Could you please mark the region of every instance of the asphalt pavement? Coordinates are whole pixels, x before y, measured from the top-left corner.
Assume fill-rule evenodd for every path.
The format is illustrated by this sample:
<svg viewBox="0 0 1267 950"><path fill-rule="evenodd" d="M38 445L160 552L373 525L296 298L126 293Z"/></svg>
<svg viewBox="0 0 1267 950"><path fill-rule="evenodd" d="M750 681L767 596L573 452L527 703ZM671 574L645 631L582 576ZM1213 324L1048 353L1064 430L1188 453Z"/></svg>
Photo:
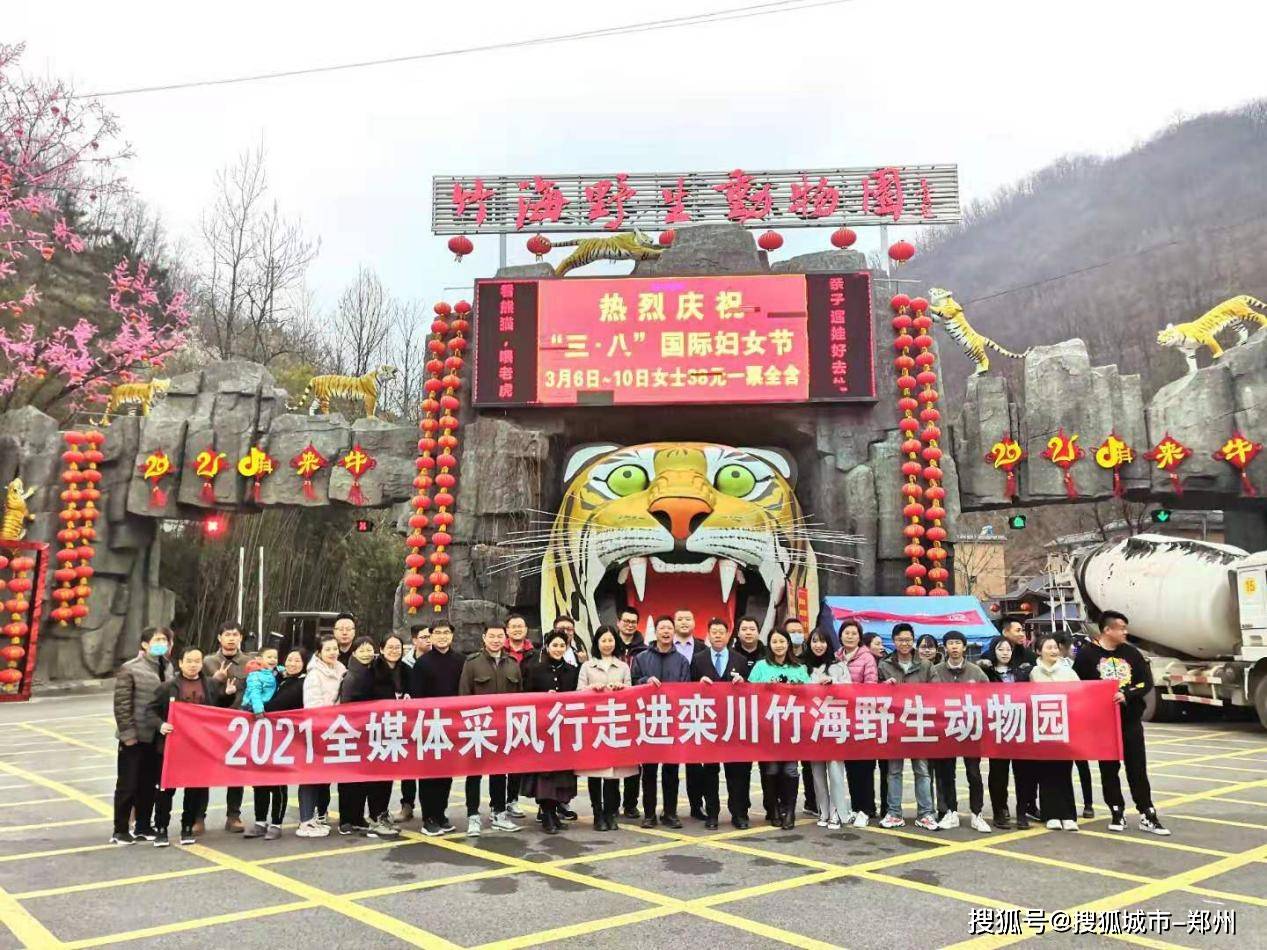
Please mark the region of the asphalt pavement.
<svg viewBox="0 0 1267 950"><path fill-rule="evenodd" d="M681 832L625 826L617 833L594 833L585 794L574 803L582 819L555 838L542 834L529 816L522 832L424 838L410 822L397 842L334 836L318 840L295 838L295 791L282 840L246 840L223 830L223 792L213 793L207 835L191 847L109 846L115 748L108 692L0 704L0 947L138 947L576 947L996 947L1024 941L1049 946L1102 946L1109 941L1160 947L1263 946L1267 930L1267 734L1249 723L1183 723L1147 727L1154 796L1173 837L1163 839L1139 832L1133 812L1126 833L1108 833L1096 775L1097 815L1077 832L951 830L822 829L804 817L791 832L759 823L741 832L726 824L712 833L688 818ZM449 816L464 827L457 787Z"/></svg>

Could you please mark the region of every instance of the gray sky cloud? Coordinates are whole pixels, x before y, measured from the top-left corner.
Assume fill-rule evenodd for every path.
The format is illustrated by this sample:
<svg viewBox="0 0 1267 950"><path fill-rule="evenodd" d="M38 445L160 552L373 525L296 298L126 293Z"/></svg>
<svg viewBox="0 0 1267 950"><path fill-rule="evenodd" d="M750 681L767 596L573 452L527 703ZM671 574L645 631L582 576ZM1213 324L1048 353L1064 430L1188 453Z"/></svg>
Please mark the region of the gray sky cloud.
<svg viewBox="0 0 1267 950"><path fill-rule="evenodd" d="M274 195L323 242L310 282L327 305L363 262L374 266L395 294L433 300L445 285L466 284L496 266L496 239L478 238L474 255L457 265L428 227L431 174L805 167L957 161L965 200L982 196L1067 152L1121 152L1178 116L1231 107L1265 93L1248 38L1262 35L1267 16L1260 4L1213 0L1201 4L1064 1L1059 4L858 0L842 5L711 25L245 85L126 96L109 100L137 154L128 173L142 196L160 210L173 232L192 242L217 169L263 139ZM72 0L56 6L12 0L4 12L7 37L27 40L26 71L69 78L86 91L228 76L468 46L744 5L744 0L644 0L633 8L580 2L431 4L358 2L265 3L230 0L194 7L138 0L120 7ZM783 255L828 245L826 232L788 233ZM510 238L512 262L531 260L521 238Z"/></svg>

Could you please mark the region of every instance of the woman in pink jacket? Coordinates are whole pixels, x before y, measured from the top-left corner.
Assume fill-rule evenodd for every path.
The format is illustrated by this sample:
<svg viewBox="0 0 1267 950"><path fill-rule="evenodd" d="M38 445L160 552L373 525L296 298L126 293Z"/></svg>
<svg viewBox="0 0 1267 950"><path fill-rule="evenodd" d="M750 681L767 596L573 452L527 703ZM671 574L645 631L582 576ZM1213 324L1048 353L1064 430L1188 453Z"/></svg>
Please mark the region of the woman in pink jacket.
<svg viewBox="0 0 1267 950"><path fill-rule="evenodd" d="M839 637L842 644L836 658L848 667L851 682L855 684L874 684L878 682L876 658L871 650L861 644L862 630L857 621L847 620L840 626ZM847 760L845 764L846 778L850 801L855 812L853 823L855 827L866 827L870 819L877 817L873 778L877 760ZM882 769L887 763L880 762Z"/></svg>

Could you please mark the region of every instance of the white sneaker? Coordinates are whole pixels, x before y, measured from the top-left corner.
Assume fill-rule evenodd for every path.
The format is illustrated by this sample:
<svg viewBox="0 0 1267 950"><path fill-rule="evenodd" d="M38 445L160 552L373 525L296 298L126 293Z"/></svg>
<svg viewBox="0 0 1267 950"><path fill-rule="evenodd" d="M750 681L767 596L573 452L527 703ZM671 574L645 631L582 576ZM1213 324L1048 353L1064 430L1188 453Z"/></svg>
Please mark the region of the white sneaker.
<svg viewBox="0 0 1267 950"><path fill-rule="evenodd" d="M948 830L955 829L960 827L960 818L957 812L952 811L946 813L937 824L937 827L942 830Z"/></svg>
<svg viewBox="0 0 1267 950"><path fill-rule="evenodd" d="M1062 830L1071 832L1075 832L1079 830L1078 822L1074 820L1063 820L1061 823Z"/></svg>
<svg viewBox="0 0 1267 950"><path fill-rule="evenodd" d="M827 828L830 819L825 816L819 818L816 823L817 826L821 828Z"/></svg>
<svg viewBox="0 0 1267 950"><path fill-rule="evenodd" d="M1055 819L1046 821L1046 828L1049 830L1054 830L1058 831L1062 829L1062 824L1061 820Z"/></svg>
<svg viewBox="0 0 1267 950"><path fill-rule="evenodd" d="M468 818L468 823L466 833L466 837L480 837L482 830L481 816L473 815Z"/></svg>
<svg viewBox="0 0 1267 950"><path fill-rule="evenodd" d="M915 822L915 826L928 831L936 831L941 830L937 821L929 814L919 818Z"/></svg>
<svg viewBox="0 0 1267 950"><path fill-rule="evenodd" d="M854 816L852 824L856 828L866 828L869 823L869 817L864 811L859 811Z"/></svg>
<svg viewBox="0 0 1267 950"><path fill-rule="evenodd" d="M826 826L830 830L839 830L842 826L842 821L840 817L833 813Z"/></svg>
<svg viewBox="0 0 1267 950"><path fill-rule="evenodd" d="M971 816L970 824L972 829L981 833L991 833L993 830L979 812Z"/></svg>
<svg viewBox="0 0 1267 950"><path fill-rule="evenodd" d="M905 826L905 819L897 815L887 814L879 822L881 827L886 828L897 828Z"/></svg>
<svg viewBox="0 0 1267 950"><path fill-rule="evenodd" d="M520 807L517 801L512 801L507 803L506 810L506 814L513 818L520 819L524 818L525 814Z"/></svg>
<svg viewBox="0 0 1267 950"><path fill-rule="evenodd" d="M521 830L521 827L510 819L506 811L493 814L490 827L495 830L510 832L517 832Z"/></svg>
<svg viewBox="0 0 1267 950"><path fill-rule="evenodd" d="M297 837L312 838L316 838L327 837L330 833L330 827L319 824L315 819L311 819L300 823L296 831Z"/></svg>

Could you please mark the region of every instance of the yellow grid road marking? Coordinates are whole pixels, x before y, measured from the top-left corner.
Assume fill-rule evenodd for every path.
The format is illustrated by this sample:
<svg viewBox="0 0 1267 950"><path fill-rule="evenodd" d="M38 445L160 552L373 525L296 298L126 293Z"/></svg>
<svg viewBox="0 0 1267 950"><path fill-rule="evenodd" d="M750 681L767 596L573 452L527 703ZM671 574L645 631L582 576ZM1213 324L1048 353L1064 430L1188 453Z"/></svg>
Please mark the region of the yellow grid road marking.
<svg viewBox="0 0 1267 950"><path fill-rule="evenodd" d="M158 872L119 879L101 880L12 894L13 899L20 901L132 885L214 873L225 870L221 867L212 865L162 872Z"/></svg>
<svg viewBox="0 0 1267 950"><path fill-rule="evenodd" d="M76 738L38 726L27 723L20 723L21 727L35 733L72 745L88 750L99 755L106 755L118 752L116 750L103 749L100 745L88 743Z"/></svg>
<svg viewBox="0 0 1267 950"><path fill-rule="evenodd" d="M1208 817L1175 813L1171 813L1172 817L1188 820L1264 831L1267 831L1267 824L1252 823L1230 820Z"/></svg>
<svg viewBox="0 0 1267 950"><path fill-rule="evenodd" d="M554 941L587 935L605 930L639 923L676 913L673 908L654 906L628 913L560 927L523 936L490 942L478 945L470 950L519 950L526 947L535 947Z"/></svg>
<svg viewBox="0 0 1267 950"><path fill-rule="evenodd" d="M28 911L4 889L0 887L0 920L20 942L23 947L32 948L58 948L66 946L32 914Z"/></svg>
<svg viewBox="0 0 1267 950"><path fill-rule="evenodd" d="M231 923L287 913L317 907L316 902L304 900L283 904L223 914L192 920L152 926L146 928L79 940L63 944L69 950L73 950L127 942L205 928L224 923Z"/></svg>
<svg viewBox="0 0 1267 950"><path fill-rule="evenodd" d="M107 844L102 844L73 847L15 854L0 855L0 863L73 854L85 853L100 850L112 849L117 846Z"/></svg>
<svg viewBox="0 0 1267 950"><path fill-rule="evenodd" d="M248 862L203 845L187 846L185 851L302 899L327 908L366 925L421 947L439 950L460 950L457 945L420 928L317 887L268 869L258 867Z"/></svg>

